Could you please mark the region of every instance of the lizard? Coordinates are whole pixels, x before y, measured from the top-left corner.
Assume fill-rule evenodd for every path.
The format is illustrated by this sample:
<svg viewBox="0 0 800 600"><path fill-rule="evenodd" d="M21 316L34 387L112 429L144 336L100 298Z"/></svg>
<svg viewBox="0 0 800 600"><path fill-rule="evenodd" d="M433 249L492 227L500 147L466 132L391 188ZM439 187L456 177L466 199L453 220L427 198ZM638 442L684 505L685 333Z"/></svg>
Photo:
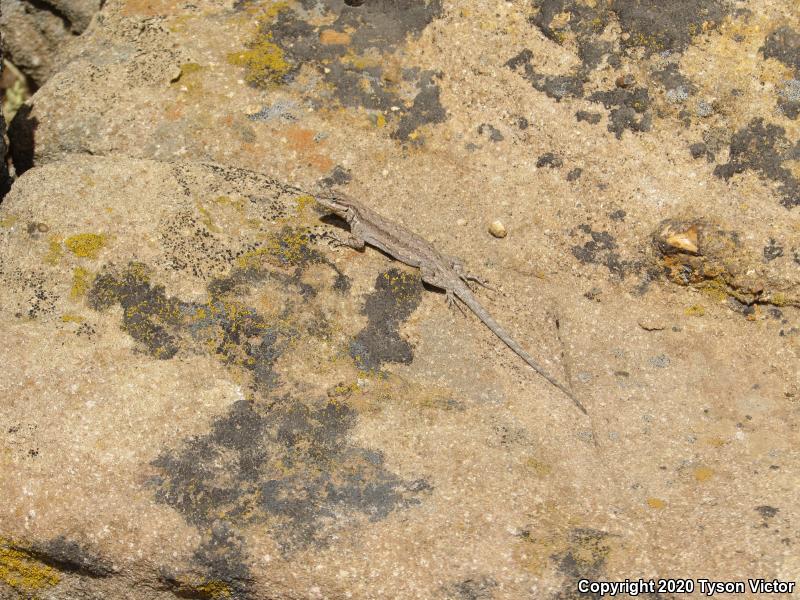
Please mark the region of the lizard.
<svg viewBox="0 0 800 600"><path fill-rule="evenodd" d="M429 242L401 225L386 218L352 198L340 193L332 194L321 188L315 193L315 201L348 223L350 234L347 238L333 237L338 243L360 251L367 245L374 247L409 266L420 269L422 281L445 292L448 305L457 305L456 300L460 300L503 342L541 376L571 399L584 414L588 414L585 408L569 389L544 370L494 319L473 294L469 285L470 281L485 284L479 277L469 274L461 260L440 252Z"/></svg>

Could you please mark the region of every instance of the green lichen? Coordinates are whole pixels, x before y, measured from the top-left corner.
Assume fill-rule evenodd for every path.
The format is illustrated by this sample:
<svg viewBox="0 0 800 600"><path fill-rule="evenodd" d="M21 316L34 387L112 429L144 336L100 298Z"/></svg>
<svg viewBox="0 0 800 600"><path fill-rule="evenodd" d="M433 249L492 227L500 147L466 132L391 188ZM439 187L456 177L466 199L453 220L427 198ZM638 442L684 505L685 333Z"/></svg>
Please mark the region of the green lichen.
<svg viewBox="0 0 800 600"><path fill-rule="evenodd" d="M84 233L71 236L65 240L66 247L75 255L82 258L96 259L100 250L106 245L106 236L101 234Z"/></svg>
<svg viewBox="0 0 800 600"><path fill-rule="evenodd" d="M24 593L28 593L57 585L60 580L58 571L42 563L26 552L13 546L9 540L0 538L0 580L12 588Z"/></svg>

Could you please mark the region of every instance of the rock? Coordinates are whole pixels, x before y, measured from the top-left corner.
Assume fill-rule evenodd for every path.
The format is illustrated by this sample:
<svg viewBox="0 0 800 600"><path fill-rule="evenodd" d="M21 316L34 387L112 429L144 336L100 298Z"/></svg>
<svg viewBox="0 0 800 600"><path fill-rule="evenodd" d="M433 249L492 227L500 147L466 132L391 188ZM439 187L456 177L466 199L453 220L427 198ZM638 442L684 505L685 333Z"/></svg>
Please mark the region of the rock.
<svg viewBox="0 0 800 600"><path fill-rule="evenodd" d="M641 328L647 331L660 331L666 329L667 325L664 320L657 317L643 317L638 320L638 323Z"/></svg>
<svg viewBox="0 0 800 600"><path fill-rule="evenodd" d="M507 232L506 228L503 223L499 220L494 220L490 225L488 230L490 234L496 238L504 238L507 236Z"/></svg>
<svg viewBox="0 0 800 600"><path fill-rule="evenodd" d="M87 28L92 17L99 9L101 5L100 0L51 0L47 2L32 2L28 0L0 0L0 26L4 33L5 46L10 60L18 67L38 86L43 85L57 70L59 63L59 57L66 44Z"/></svg>
<svg viewBox="0 0 800 600"><path fill-rule="evenodd" d="M539 2L530 17L524 3L361 2L182 3L131 0L106 3L85 31L59 46L48 78L10 125L17 180L0 207L0 432L0 597L81 598L480 598L573 597L579 580L610 580L631 564L658 565L663 572L758 572L769 578L800 572L800 561L774 537L796 538L797 412L792 394L799 339L797 245L792 209L799 197L793 94L781 83L796 76L796 32L774 16L791 13L790 0L682 3L654 12L652 2ZM308 193L319 185L336 186L462 259L470 274L492 277L493 291L475 287L475 296L548 374L568 384L589 410L590 420L470 315L463 319L412 269L373 249L357 252L328 243L346 224L319 210ZM515 222L514 244L459 234L469 215L500 215ZM631 314L647 326L671 324L662 335L631 328ZM694 111L701 98L715 100L707 120ZM534 167L547 153L562 162L552 170ZM692 159L692 142L705 144L705 161ZM636 74L634 85L617 87L619 73ZM775 508L764 528L763 506ZM692 476L701 467L715 477Z"/></svg>

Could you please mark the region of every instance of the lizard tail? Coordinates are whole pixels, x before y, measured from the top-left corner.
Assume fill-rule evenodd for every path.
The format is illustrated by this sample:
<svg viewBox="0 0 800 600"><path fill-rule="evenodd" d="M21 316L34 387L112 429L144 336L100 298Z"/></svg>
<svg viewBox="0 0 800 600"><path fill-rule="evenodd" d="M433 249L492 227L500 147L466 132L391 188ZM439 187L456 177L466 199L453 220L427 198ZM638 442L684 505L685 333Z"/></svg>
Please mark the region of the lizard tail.
<svg viewBox="0 0 800 600"><path fill-rule="evenodd" d="M583 414L588 415L587 410L568 388L557 380L541 367L530 354L521 347L489 314L477 300L472 293L466 290L455 290L456 296L466 304L479 319L500 339L542 377L569 397Z"/></svg>

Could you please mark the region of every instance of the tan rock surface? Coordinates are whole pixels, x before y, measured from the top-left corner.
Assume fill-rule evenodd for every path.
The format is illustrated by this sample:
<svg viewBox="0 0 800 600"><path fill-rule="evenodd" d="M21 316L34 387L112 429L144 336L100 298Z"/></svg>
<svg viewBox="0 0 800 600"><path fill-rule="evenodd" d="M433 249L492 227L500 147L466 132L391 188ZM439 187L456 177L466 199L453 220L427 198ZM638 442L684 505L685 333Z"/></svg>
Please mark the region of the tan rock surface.
<svg viewBox="0 0 800 600"><path fill-rule="evenodd" d="M676 15L649 2L420 3L200 3L136 2L110 2L11 129L19 178L0 208L0 336L2 343L0 485L9 500L0 507L0 595L51 598L572 598L579 579L797 577L798 400L800 133L790 94L800 63L793 41L800 24L790 2L724 4L687 0ZM488 308L553 373L569 382L590 413L586 419L476 321L448 310L441 296L422 288L417 274L378 252L333 248L322 234L337 229L303 192L323 177L458 256L498 289L478 292ZM509 235L497 240L486 229L493 220L503 221Z"/></svg>

